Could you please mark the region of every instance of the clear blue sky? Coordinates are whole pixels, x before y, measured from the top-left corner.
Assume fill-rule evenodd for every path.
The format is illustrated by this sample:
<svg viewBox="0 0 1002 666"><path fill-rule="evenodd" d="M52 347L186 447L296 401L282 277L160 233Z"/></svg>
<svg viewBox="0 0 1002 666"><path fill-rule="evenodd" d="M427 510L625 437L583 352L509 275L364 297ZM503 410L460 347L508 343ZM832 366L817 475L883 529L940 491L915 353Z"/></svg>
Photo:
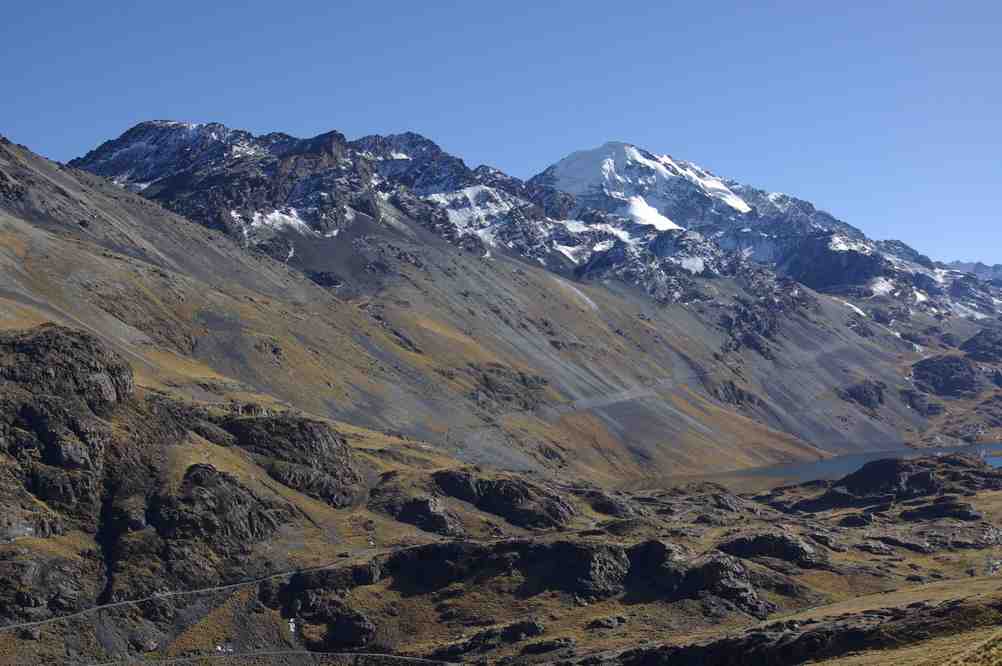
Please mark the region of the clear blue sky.
<svg viewBox="0 0 1002 666"><path fill-rule="evenodd" d="M695 161L720 174L759 186L803 196L878 238L899 237L936 258L1002 261L1002 2L886 2L874 7L815 2L736 3L604 2L265 2L180 2L13 2L5 6L0 35L4 56L0 72L0 133L54 159L69 160L144 119L214 120L256 132L279 130L305 136L336 128L349 136L418 130L473 165L487 162L519 177L531 175L569 152L616 139Z"/></svg>

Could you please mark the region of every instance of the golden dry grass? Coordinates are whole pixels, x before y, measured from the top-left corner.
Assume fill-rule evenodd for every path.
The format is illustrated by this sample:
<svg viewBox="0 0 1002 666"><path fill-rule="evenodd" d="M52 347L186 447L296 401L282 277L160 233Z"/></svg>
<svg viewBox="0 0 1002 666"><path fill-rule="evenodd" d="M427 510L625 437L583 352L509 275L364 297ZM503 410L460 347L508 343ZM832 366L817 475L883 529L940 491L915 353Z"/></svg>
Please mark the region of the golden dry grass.
<svg viewBox="0 0 1002 666"><path fill-rule="evenodd" d="M178 635L171 643L160 650L163 656L175 656L193 653L214 653L217 647L226 645L234 637L234 627L246 621L246 607L256 594L256 588L250 587L235 591L224 601Z"/></svg>

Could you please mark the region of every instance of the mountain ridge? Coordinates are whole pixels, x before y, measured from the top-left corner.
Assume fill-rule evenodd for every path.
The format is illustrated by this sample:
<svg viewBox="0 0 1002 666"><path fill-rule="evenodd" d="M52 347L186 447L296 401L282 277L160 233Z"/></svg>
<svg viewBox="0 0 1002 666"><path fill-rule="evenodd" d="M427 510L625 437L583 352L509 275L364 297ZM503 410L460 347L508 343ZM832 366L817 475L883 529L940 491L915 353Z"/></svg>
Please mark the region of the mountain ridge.
<svg viewBox="0 0 1002 666"><path fill-rule="evenodd" d="M644 282L664 299L681 291L662 286L686 280L684 273L697 274L714 262L709 256L650 250L658 234L696 233L721 250L771 266L810 286L822 289L881 286L886 278L900 284L900 293L924 290L916 299L935 297L945 276L931 260L900 241L871 241L862 231L789 194L772 193L716 176L691 162L656 155L625 142L608 142L595 149L575 152L525 182L484 164L473 169L426 137L413 132L349 139L333 131L305 140L274 132L259 137L219 125L149 120L71 163L128 186L203 224L243 236L247 243L271 245L276 257L293 258L295 250L288 240L273 240L279 227L334 236L355 214L378 215L377 197L407 209L440 235L481 251L508 250L564 274L587 277L595 266L615 265L616 274L645 274ZM813 252L830 275L823 276L797 258ZM825 256L818 255L820 245L812 239L820 234L833 236ZM328 160L307 157L324 149L319 144L330 143ZM964 311L976 311L988 301L963 302ZM658 248L688 248L692 245L660 242ZM214 178L212 188L203 186L204 178ZM152 142L144 135L152 130L158 135ZM206 176L192 181L201 168Z"/></svg>

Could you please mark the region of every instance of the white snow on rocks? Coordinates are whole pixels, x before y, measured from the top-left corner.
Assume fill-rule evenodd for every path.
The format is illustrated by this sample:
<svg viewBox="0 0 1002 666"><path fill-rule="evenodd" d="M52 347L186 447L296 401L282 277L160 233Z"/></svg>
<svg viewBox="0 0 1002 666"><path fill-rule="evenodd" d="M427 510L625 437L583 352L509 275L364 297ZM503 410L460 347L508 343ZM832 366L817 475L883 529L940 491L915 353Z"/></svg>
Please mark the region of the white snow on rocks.
<svg viewBox="0 0 1002 666"><path fill-rule="evenodd" d="M885 277L877 277L872 280L869 285L870 290L876 295L888 295L895 291L896 286L892 281Z"/></svg>
<svg viewBox="0 0 1002 666"><path fill-rule="evenodd" d="M255 212L250 223L251 228L257 229L262 227L275 229L283 227L291 227L302 233L312 233L312 229L299 216L298 211L294 208L288 208L283 211L275 210L267 213Z"/></svg>
<svg viewBox="0 0 1002 666"><path fill-rule="evenodd" d="M857 314L862 317L867 317L866 313L861 309L855 305L845 300L838 298L834 298L835 301L843 305L852 310Z"/></svg>
<svg viewBox="0 0 1002 666"><path fill-rule="evenodd" d="M837 234L833 234L830 238L829 243L829 249L838 252L848 252L852 251L861 254L869 255L873 253L873 250L868 243Z"/></svg>
<svg viewBox="0 0 1002 666"><path fill-rule="evenodd" d="M425 199L443 208L453 224L461 231L475 231L491 226L513 210L528 203L502 191L482 185L476 185L452 192L428 195Z"/></svg>
<svg viewBox="0 0 1002 666"><path fill-rule="evenodd" d="M705 262L703 258L699 257L681 257L676 261L681 267L694 275L698 275L703 273L705 269Z"/></svg>
<svg viewBox="0 0 1002 666"><path fill-rule="evenodd" d="M652 226L661 231L682 228L660 213L643 198L639 196L633 196L628 199L626 214L640 224Z"/></svg>
<svg viewBox="0 0 1002 666"><path fill-rule="evenodd" d="M661 230L679 227L659 211L695 190L710 198L721 201L739 213L751 212L751 207L719 178L691 162L678 161L666 155L655 155L630 144L619 142L610 142L594 149L575 152L561 160L547 170L555 188L583 197L603 195L621 203L622 213L628 215L641 224L650 224Z"/></svg>

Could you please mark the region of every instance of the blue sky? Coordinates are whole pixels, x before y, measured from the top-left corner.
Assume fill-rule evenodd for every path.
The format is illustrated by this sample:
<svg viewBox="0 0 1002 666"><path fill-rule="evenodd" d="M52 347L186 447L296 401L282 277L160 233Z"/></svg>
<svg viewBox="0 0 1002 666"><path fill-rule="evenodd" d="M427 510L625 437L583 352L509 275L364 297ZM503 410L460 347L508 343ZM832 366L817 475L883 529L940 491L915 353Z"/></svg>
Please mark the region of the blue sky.
<svg viewBox="0 0 1002 666"><path fill-rule="evenodd" d="M409 130L420 132L473 165L487 162L517 176L530 176L571 151L618 139L699 163L718 174L807 198L877 238L899 237L935 258L1002 262L1002 99L1002 2L885 2L880 7L820 2L729 3L547 2L189 2L17 2L5 7L0 37L5 57L0 72L0 133L54 159L69 160L144 119L214 120L256 132L279 130L306 136L337 128L349 136Z"/></svg>

